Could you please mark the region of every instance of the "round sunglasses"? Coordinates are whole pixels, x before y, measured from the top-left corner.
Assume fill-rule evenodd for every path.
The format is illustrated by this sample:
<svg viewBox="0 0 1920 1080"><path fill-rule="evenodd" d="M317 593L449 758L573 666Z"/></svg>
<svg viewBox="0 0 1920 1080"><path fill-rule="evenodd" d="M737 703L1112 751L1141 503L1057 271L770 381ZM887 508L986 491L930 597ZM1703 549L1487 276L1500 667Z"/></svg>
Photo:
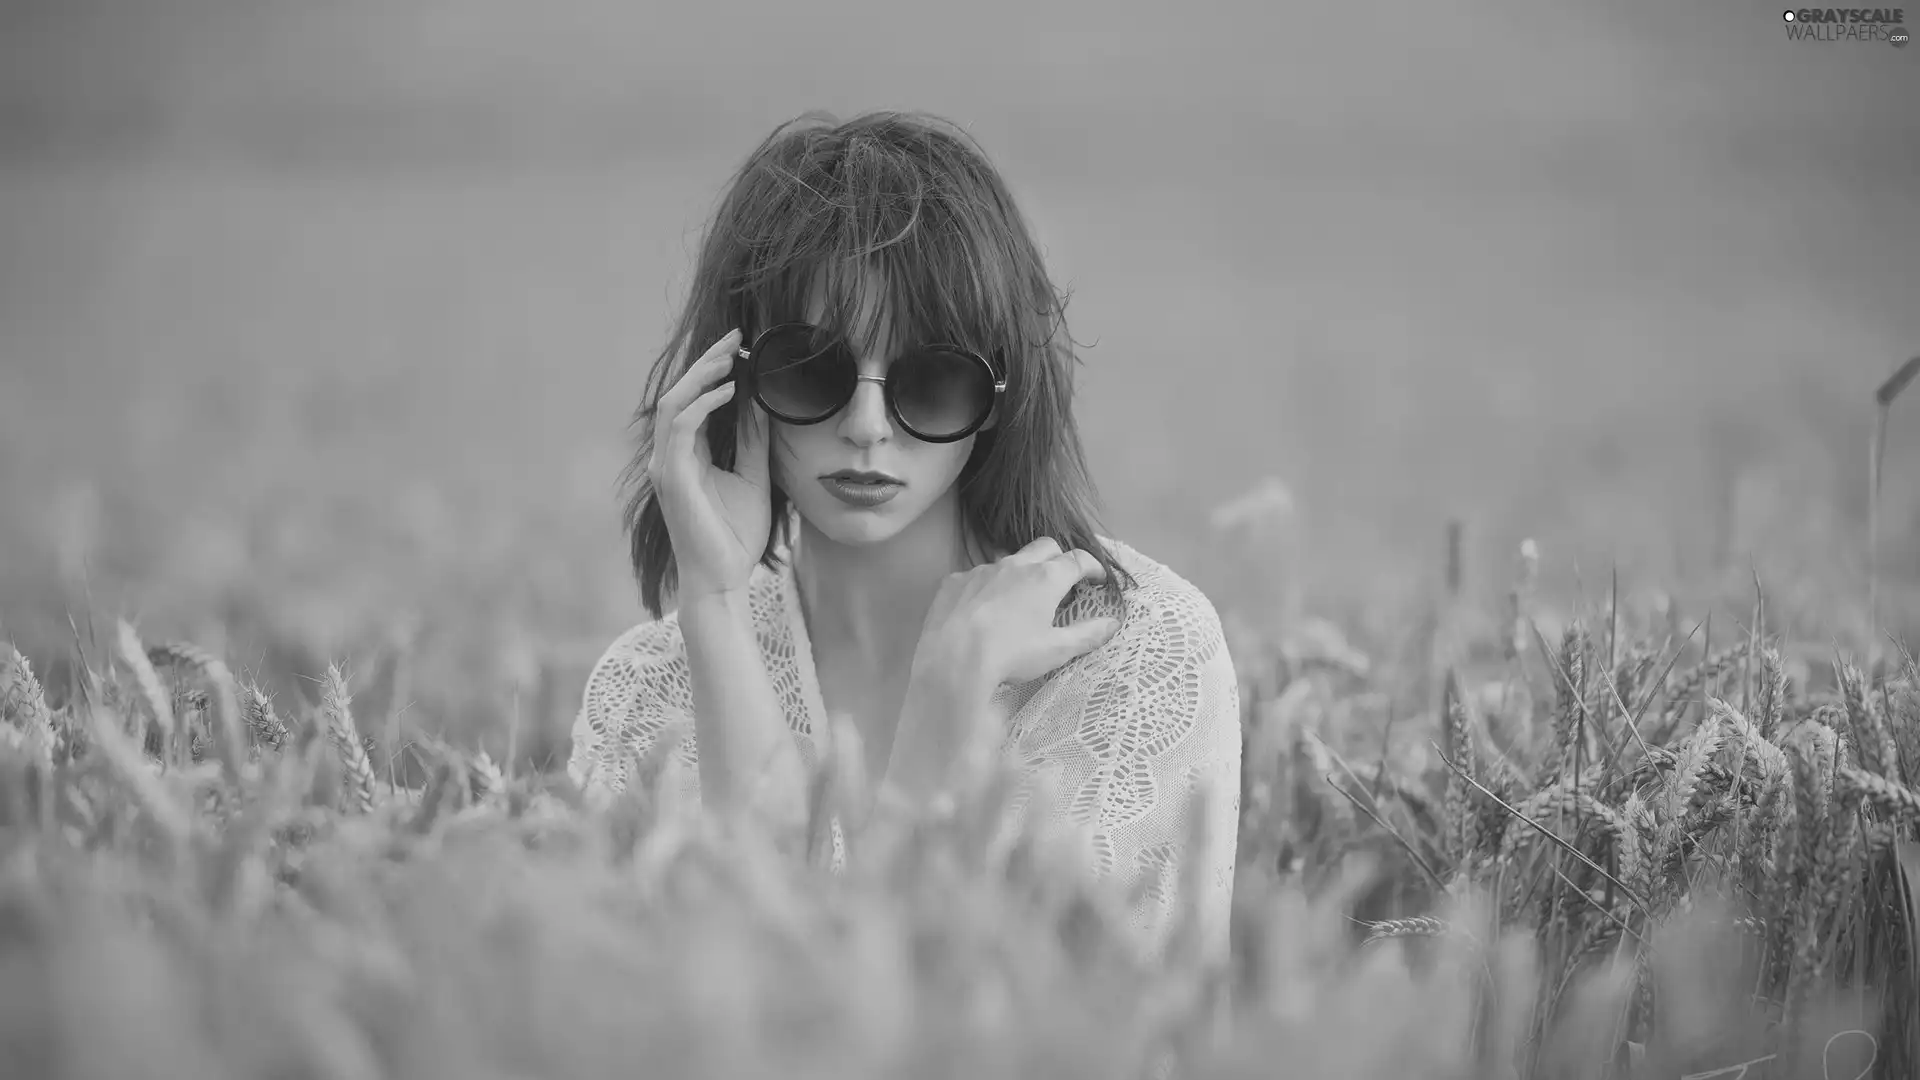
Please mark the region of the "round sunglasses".
<svg viewBox="0 0 1920 1080"><path fill-rule="evenodd" d="M880 382L888 414L902 429L920 441L939 443L959 441L983 427L1007 384L979 354L960 346L940 343L915 346L894 359L885 376L861 375L852 349L837 334L806 323L782 323L766 329L755 338L751 347L736 350L735 376L746 384L750 397L776 418L793 425L813 425L831 418L850 402L860 381Z"/></svg>

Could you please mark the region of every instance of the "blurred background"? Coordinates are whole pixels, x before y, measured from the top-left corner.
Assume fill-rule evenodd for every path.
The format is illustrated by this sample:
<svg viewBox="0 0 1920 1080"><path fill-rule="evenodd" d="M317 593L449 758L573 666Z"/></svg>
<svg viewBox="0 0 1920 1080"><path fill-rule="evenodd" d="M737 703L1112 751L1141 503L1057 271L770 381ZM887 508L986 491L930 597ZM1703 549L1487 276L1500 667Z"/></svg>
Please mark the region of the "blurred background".
<svg viewBox="0 0 1920 1080"><path fill-rule="evenodd" d="M744 6L484 0L283 4L0 0L0 627L53 672L85 611L128 613L150 639L189 636L261 671L311 672L321 656L361 657L368 695L446 716L532 716L532 753L561 747L587 663L641 613L623 552L615 479L629 447L627 424L722 180L774 125L806 109L926 108L963 122L1009 174L1046 246L1083 350L1078 413L1107 508L1106 530L1185 573L1227 607L1269 594L1240 587L1243 560L1282 550L1284 589L1320 610L1409 610L1440 575L1446 522L1461 522L1466 590L1497 600L1523 537L1540 542L1544 588L1596 598L1617 566L1624 587L1735 597L1759 575L1782 606L1835 620L1863 600L1872 390L1920 343L1920 50L1786 39L1777 9L1752 3L1161 3L978 3L920 10L866 0ZM1888 439L1882 568L1898 619L1920 572L1920 418L1895 411ZM1266 482L1279 524L1224 558L1214 508Z"/></svg>

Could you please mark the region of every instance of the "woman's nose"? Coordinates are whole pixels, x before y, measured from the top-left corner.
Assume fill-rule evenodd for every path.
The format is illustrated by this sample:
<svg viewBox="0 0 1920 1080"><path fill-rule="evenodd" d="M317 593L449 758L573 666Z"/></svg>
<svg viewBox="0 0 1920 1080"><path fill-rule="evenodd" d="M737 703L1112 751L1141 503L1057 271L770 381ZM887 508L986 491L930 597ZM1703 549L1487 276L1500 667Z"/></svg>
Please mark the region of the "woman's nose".
<svg viewBox="0 0 1920 1080"><path fill-rule="evenodd" d="M885 440L892 434L892 423L886 412L883 383L875 378L863 375L858 380L852 398L842 415L841 429L844 437L858 445L866 445Z"/></svg>

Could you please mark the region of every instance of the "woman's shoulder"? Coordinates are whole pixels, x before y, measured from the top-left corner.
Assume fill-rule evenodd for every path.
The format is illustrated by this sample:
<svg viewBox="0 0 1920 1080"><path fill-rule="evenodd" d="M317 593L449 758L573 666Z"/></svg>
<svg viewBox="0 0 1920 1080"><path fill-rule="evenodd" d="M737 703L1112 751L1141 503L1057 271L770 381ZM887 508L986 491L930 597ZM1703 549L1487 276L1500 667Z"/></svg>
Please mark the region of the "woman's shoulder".
<svg viewBox="0 0 1920 1080"><path fill-rule="evenodd" d="M1220 622L1215 606L1199 588L1168 565L1117 539L1100 537L1100 541L1112 555L1116 564L1132 578L1133 587L1125 590L1121 602L1125 615L1146 614L1169 618L1189 624L1200 630L1219 632ZM1113 603L1111 591L1096 584L1084 584L1076 587L1076 593L1083 592L1090 596L1107 598Z"/></svg>
<svg viewBox="0 0 1920 1080"><path fill-rule="evenodd" d="M625 676L634 679L667 677L686 668L686 650L677 610L671 610L659 617L636 624L614 638L596 663L589 681L598 681ZM778 572L757 565L749 582L749 600L756 628L764 636L773 630L783 611Z"/></svg>
<svg viewBox="0 0 1920 1080"><path fill-rule="evenodd" d="M572 734L574 744L568 768L576 783L587 784L589 776L599 776L609 790L624 787L631 759L649 748L670 725L691 720L694 710L691 672L677 611L668 611L661 618L635 624L615 637L589 671ZM754 618L763 641L778 635L783 608L779 576L761 566L750 580L749 593ZM679 748L682 763L695 763L695 741L689 732ZM697 776L690 781L697 793Z"/></svg>
<svg viewBox="0 0 1920 1080"><path fill-rule="evenodd" d="M1083 583L1075 587L1062 614L1061 624L1099 617L1119 618L1122 626L1111 643L1098 652L1124 651L1133 662L1152 661L1188 669L1200 667L1226 654L1226 641L1218 611L1206 595L1195 585L1166 564L1119 540L1101 536L1099 540L1133 581L1118 597L1101 583Z"/></svg>
<svg viewBox="0 0 1920 1080"><path fill-rule="evenodd" d="M1107 785L1116 762L1123 759L1158 771L1227 766L1238 752L1238 681L1221 623L1214 606L1199 588L1165 564L1124 543L1098 537L1132 581L1119 597L1099 583L1077 585L1056 620L1058 626L1107 616L1120 619L1120 628L1110 639L1031 683L1005 689L1015 735L1032 756L1062 770L1092 769L1099 789L1087 796L1105 808L1128 802L1133 796Z"/></svg>

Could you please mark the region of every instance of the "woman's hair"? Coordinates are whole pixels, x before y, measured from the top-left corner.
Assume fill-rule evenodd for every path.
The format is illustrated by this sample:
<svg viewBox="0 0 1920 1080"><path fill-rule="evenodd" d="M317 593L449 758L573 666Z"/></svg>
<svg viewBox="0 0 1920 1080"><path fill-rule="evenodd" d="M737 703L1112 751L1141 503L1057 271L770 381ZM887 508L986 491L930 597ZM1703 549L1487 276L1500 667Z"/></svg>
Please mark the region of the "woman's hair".
<svg viewBox="0 0 1920 1080"><path fill-rule="evenodd" d="M688 298L649 378L634 424L641 429L639 446L623 477L629 494L625 517L644 606L657 619L677 583L670 536L647 473L654 435L651 422L663 393L720 337L737 326L748 336L779 322L804 321L809 290L821 289L834 328L852 334L861 299L879 301L865 310L892 316L899 339L961 343L985 355L1008 380L994 427L981 431L958 479L962 531L1005 552L1045 536L1092 553L1107 571L1107 588L1130 588L1134 583L1096 536L1096 497L1071 410L1073 366L1079 362L1064 323L1066 295L1055 289L1008 186L970 136L948 121L920 112L875 112L843 122L813 110L777 127L730 179L703 241ZM706 433L716 466L732 468L741 399L712 413ZM771 568L790 525L788 496L775 485L772 495L773 529L761 561ZM886 295L862 298L870 280Z"/></svg>

